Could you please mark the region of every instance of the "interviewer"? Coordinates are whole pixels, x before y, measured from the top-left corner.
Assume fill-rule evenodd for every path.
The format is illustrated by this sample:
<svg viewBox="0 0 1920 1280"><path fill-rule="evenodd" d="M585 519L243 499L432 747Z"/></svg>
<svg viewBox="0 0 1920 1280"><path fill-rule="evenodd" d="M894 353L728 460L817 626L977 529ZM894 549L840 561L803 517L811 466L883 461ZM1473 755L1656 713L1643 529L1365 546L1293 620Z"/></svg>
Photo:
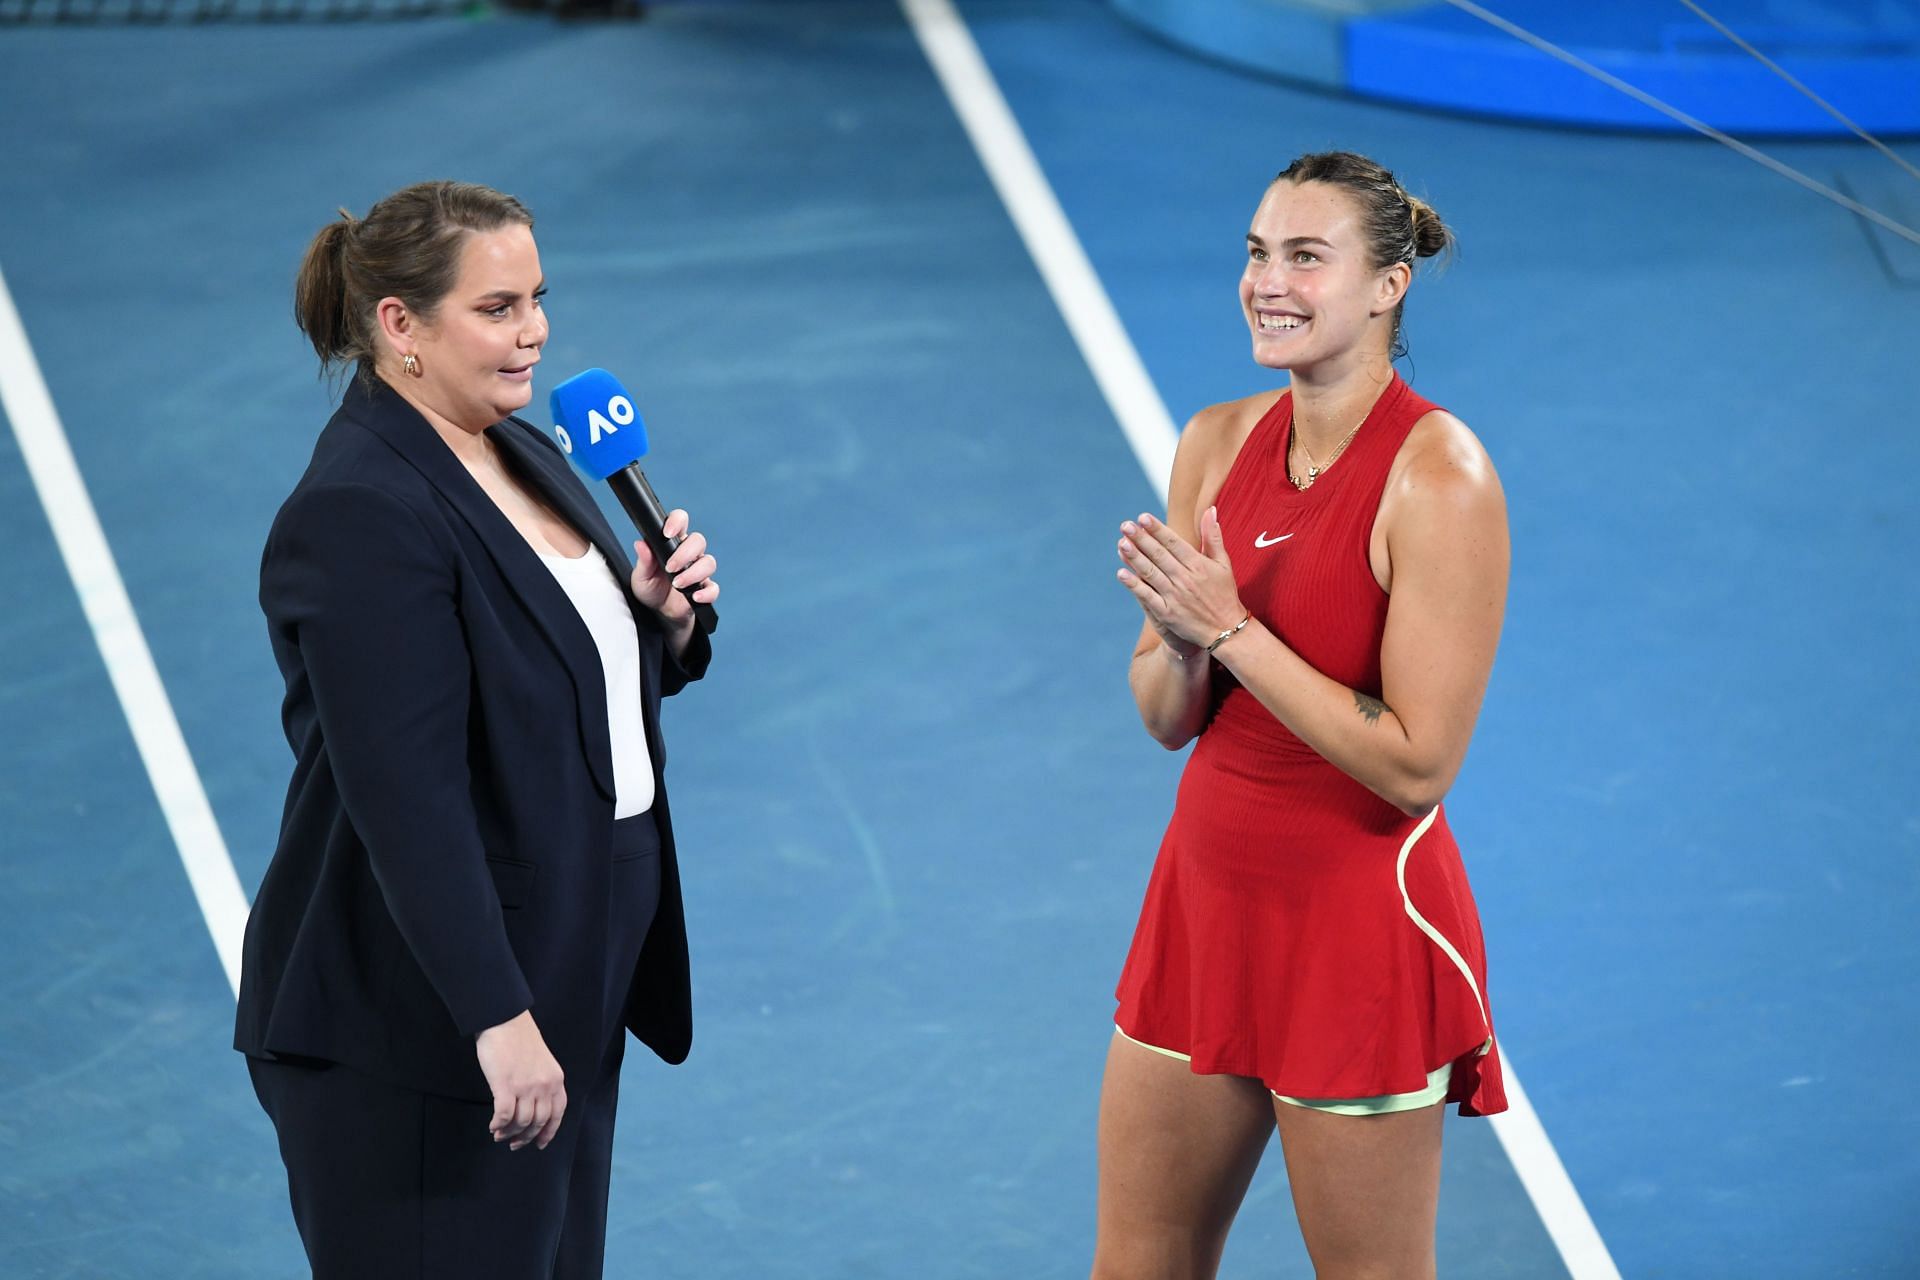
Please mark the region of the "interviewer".
<svg viewBox="0 0 1920 1280"><path fill-rule="evenodd" d="M298 274L295 316L327 368L353 368L345 393L266 540L259 593L286 688L282 723L296 759L277 847L248 922L235 1042L277 1132L299 1230L316 1277L596 1277L601 1274L613 1128L625 1027L670 1063L685 1059L691 1038L686 932L664 780L658 702L705 672L711 652L681 589L709 602L720 592L703 535L692 533L663 567L638 543L633 563L555 445L512 414L526 406L548 328L531 215L515 199L479 185L436 181L408 187L319 231ZM687 531L686 513L673 512L667 534Z"/></svg>

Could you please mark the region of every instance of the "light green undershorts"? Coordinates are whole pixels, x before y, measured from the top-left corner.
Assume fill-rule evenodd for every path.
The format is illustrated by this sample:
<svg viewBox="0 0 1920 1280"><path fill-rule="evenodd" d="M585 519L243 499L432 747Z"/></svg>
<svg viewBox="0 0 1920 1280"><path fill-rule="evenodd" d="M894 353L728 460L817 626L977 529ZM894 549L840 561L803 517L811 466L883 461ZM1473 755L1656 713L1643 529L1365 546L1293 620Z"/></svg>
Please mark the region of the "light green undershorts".
<svg viewBox="0 0 1920 1280"><path fill-rule="evenodd" d="M1295 1106L1327 1113L1345 1115L1378 1115L1423 1108L1445 1100L1449 1088L1452 1064L1447 1063L1429 1073L1427 1087L1417 1091L1360 1098L1324 1099L1295 1097L1273 1093L1275 1099ZM1128 1035L1116 1025L1116 1032L1129 1042L1163 1055L1185 1062L1192 1062L1189 1056L1138 1040Z"/></svg>

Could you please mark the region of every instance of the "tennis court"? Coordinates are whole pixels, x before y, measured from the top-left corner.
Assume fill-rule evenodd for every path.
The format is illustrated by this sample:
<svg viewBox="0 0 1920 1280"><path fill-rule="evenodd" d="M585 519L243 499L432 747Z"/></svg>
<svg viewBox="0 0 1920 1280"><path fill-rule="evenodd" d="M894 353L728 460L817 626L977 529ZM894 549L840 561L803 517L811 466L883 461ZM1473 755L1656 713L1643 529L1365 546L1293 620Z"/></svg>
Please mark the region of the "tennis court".
<svg viewBox="0 0 1920 1280"><path fill-rule="evenodd" d="M1117 975L1181 764L1141 733L1124 679L1139 612L1112 580L1114 526L1160 499L904 10L888 2L701 2L603 24L479 10L391 21L0 25L0 268L143 641L88 620L113 587L55 541L72 497L30 472L20 411L0 445L0 850L12 884L0 908L0 1276L262 1277L303 1271L272 1132L229 1045L234 993L182 857L196 792L245 893L271 855L290 761L255 583L262 537L333 403L289 314L293 269L318 225L414 179L457 176L514 192L535 212L553 330L533 402L578 368L604 365L636 393L654 445L647 474L713 538L727 592L712 674L667 711L697 997L694 1054L681 1069L629 1054L609 1227L610 1277L1078 1277L1091 1257L1097 1092ZM1913 350L1920 323L1920 251L1706 138L1549 127L1377 102L1257 75L1159 39L1097 0L961 0L957 10L1171 421L1261 386L1234 295L1246 221L1267 179L1295 153L1338 146L1376 155L1460 232L1460 261L1414 287L1402 374L1480 433L1506 484L1516 550L1507 628L1472 755L1446 806L1479 898L1503 1048L1603 1253L1568 1258L1520 1163L1487 1122L1450 1120L1440 1226L1442 1276L1913 1276L1920 1121L1904 1103L1920 1025L1920 817L1907 763L1920 753ZM1913 227L1920 185L1859 140L1770 139L1766 151ZM1223 1277L1310 1276L1274 1150L1238 1219ZM135 734L161 714L114 682L145 651L187 751L150 766Z"/></svg>

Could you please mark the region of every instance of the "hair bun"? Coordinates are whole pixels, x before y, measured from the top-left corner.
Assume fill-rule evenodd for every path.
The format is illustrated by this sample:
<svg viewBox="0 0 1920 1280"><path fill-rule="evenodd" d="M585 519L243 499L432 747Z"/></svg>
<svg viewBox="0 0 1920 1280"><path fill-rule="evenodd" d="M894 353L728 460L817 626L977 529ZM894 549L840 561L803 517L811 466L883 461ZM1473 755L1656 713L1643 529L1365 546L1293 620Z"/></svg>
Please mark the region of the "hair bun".
<svg viewBox="0 0 1920 1280"><path fill-rule="evenodd" d="M1417 197L1403 192L1411 211L1414 249L1418 258L1430 257L1450 248L1453 243L1453 235L1440 216L1431 206Z"/></svg>

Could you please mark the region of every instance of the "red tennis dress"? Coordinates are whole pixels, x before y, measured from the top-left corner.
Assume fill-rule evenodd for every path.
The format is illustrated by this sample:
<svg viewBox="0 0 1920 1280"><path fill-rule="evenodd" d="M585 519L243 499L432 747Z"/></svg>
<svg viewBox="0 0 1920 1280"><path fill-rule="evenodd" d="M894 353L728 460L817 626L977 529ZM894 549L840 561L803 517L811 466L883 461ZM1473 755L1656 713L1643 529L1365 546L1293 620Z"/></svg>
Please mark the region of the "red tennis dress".
<svg viewBox="0 0 1920 1280"><path fill-rule="evenodd" d="M1118 989L1117 1027L1134 1040L1189 1056L1194 1072L1255 1077L1277 1094L1310 1099L1351 1099L1421 1091L1434 1069L1453 1063L1448 1100L1464 1115L1496 1114L1507 1107L1487 1002L1482 934L1459 852L1440 809L1416 820L1380 798L1308 747L1216 664L1212 714L1186 765ZM1369 567L1368 542L1390 466L1418 418L1435 408L1396 376L1337 463L1303 492L1286 478L1293 396L1283 394L1246 439L1216 499L1223 534L1244 607L1313 667L1354 690L1381 696L1380 645L1389 601Z"/></svg>

